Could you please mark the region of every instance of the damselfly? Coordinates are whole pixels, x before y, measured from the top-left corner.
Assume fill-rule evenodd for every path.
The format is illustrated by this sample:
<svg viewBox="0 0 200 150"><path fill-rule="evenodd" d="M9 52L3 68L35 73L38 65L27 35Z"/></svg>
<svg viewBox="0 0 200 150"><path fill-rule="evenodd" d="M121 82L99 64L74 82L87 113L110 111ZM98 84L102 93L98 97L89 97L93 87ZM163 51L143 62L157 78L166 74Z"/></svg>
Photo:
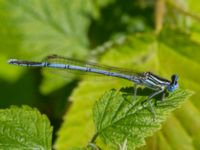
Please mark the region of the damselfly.
<svg viewBox="0 0 200 150"><path fill-rule="evenodd" d="M136 96L137 92L137 86L140 85L151 89L155 91L150 95L148 97L147 101L149 105L150 109L150 110L153 114L155 117L155 112L152 105L150 100L157 95L162 93L162 98L164 98L165 91L172 92L178 88L178 76L175 74L171 76L171 81L168 80L160 77L150 72L136 73L132 71L128 71L120 68L112 67L104 65L100 65L95 63L90 63L78 60L68 58L60 56L54 55L49 55L51 56L47 56L45 60L41 62L28 61L24 60L10 59L7 63L12 64L23 66L34 67L44 67L70 70L86 72L91 73L101 74L102 75L115 77L125 79L134 82L135 84L134 92L134 96Z"/></svg>

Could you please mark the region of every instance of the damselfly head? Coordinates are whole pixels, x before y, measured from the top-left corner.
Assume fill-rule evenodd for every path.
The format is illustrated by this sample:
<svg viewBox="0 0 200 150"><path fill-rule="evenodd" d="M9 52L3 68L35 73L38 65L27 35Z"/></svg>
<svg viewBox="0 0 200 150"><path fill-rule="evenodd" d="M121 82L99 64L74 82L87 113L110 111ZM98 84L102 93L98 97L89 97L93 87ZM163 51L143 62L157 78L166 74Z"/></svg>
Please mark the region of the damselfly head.
<svg viewBox="0 0 200 150"><path fill-rule="evenodd" d="M167 90L170 92L172 92L178 88L178 75L175 74L171 76L171 82L169 86L168 84Z"/></svg>

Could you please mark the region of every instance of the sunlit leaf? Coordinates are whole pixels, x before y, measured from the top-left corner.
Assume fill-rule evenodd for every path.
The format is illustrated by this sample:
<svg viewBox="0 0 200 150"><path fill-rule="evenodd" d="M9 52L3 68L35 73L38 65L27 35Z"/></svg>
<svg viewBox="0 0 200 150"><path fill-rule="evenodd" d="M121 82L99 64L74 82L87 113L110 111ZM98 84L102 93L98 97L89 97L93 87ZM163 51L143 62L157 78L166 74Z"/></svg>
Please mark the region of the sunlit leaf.
<svg viewBox="0 0 200 150"><path fill-rule="evenodd" d="M8 57L24 59L30 59L38 61L42 61L47 55L52 54L60 54L60 55L83 58L88 55L88 49L89 43L87 34L90 23L90 15L93 16L92 12L93 8L93 3L89 1L81 0L76 1L64 0L66 1L58 0L59 1L47 0L41 1L37 0L33 1L19 0L15 0L11 1L1 0L0 3L0 7L2 8L0 12L0 45L1 53L5 54ZM64 81L59 78L55 77L51 80L48 74L44 74L45 77L41 85L41 91L46 94L62 86L68 82L64 80ZM55 85L55 81L57 84Z"/></svg>

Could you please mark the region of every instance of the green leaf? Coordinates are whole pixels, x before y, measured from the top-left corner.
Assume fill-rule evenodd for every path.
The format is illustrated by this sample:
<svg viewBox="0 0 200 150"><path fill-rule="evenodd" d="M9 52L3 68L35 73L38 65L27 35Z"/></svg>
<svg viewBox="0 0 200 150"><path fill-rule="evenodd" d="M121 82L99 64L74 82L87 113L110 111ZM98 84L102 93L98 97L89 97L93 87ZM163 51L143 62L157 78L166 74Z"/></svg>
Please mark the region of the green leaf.
<svg viewBox="0 0 200 150"><path fill-rule="evenodd" d="M109 92L106 92L94 106L93 110L94 116L94 123L95 121L97 135L101 137L105 143L113 146L113 149L115 149L127 139L128 149L134 149L141 146L145 144L145 137L153 135L153 133L161 128L161 123L166 120L169 113L181 105L190 95L191 97L192 92L185 90L178 90L172 94L169 95L163 102L159 102L154 108L156 112L156 119L154 120L152 115L148 108L148 104L146 100L145 92L138 93L139 97L138 95L135 100L131 95L126 92L118 92L113 90Z"/></svg>
<svg viewBox="0 0 200 150"><path fill-rule="evenodd" d="M197 62L198 63L200 63L199 54L199 48L200 44L192 40L191 41L191 36L189 36L189 34L184 33L180 31L176 30L165 29L159 36L159 40L169 47L174 48L176 48L176 53L178 53L183 56L187 58ZM175 38L166 38L168 37L177 37ZM190 50L192 46L192 53Z"/></svg>
<svg viewBox="0 0 200 150"><path fill-rule="evenodd" d="M3 18L9 26L5 26L10 29L13 26L15 26L15 28L9 32L18 34L17 35L21 35L21 42L19 46L19 51L27 57L28 56L40 58L45 56L50 53L55 53L69 56L86 54L86 46L88 45L87 34L87 28L89 24L89 20L86 16L82 15L82 12L89 13L90 3L83 3L83 1L76 2L74 1L72 2L68 0L66 1L51 1L53 0L47 1L48 0L41 1L37 0L33 2L32 1L18 0L6 1L4 3L5 11L0 13L9 12L7 17ZM12 39L4 37L4 40L12 42ZM9 49L8 52L16 51L14 49ZM15 21L13 25L10 22ZM13 38L17 38L16 35ZM81 24L78 22L81 21Z"/></svg>
<svg viewBox="0 0 200 150"><path fill-rule="evenodd" d="M0 149L5 149L9 150L14 149L25 149L34 150L36 149L41 150L45 149L46 150L51 150L52 140L52 130L53 130L48 119L45 115L41 115L39 111L35 109L33 109L27 106L20 107L12 106L11 108L7 109L1 109L0 112Z"/></svg>
<svg viewBox="0 0 200 150"><path fill-rule="evenodd" d="M88 14L92 16L93 4L91 1L79 0L69 1L71 0L57 0L59 1L47 0L42 1L38 0L31 1L21 0L15 0L11 1L1 0L0 5L1 10L0 13L0 49L2 50L0 53L4 54L8 57L18 58L23 59L30 59L40 61L48 55L52 54L56 54L73 57L83 58L88 55L88 48L89 44L88 37L88 28L90 24L90 18ZM43 93L47 94L61 87L70 81L64 81L56 77L52 78L49 74L44 73L44 79L40 85L40 89Z"/></svg>

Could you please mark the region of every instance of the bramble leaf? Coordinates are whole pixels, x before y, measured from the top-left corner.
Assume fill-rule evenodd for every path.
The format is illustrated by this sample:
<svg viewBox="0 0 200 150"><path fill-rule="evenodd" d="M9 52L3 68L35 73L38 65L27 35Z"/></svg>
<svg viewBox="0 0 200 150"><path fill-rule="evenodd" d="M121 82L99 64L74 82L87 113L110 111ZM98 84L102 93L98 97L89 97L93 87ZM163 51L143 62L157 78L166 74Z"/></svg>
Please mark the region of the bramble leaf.
<svg viewBox="0 0 200 150"><path fill-rule="evenodd" d="M164 101L158 103L154 108L156 112L156 118L154 119L152 114L149 110L148 104L146 100L147 98L145 95L145 90L141 91L135 99L132 95L126 93L128 91L119 91L112 90L107 92L101 97L99 101L97 101L93 108L94 120L96 126L97 134L106 144L111 146L110 149L117 149L127 138L127 145L128 149L134 149L141 146L145 144L145 138L149 136L153 135L153 133L161 128L161 123L166 120L169 113L178 107L190 96L191 96L192 92L187 90L178 90L166 97Z"/></svg>
<svg viewBox="0 0 200 150"><path fill-rule="evenodd" d="M15 106L10 107L12 108L6 109L1 109L0 112L0 149L23 149L36 150L34 149L43 150L51 150L52 142L52 128L48 119L45 115L41 115L39 111L35 109L33 109L27 106L24 106L20 108Z"/></svg>

